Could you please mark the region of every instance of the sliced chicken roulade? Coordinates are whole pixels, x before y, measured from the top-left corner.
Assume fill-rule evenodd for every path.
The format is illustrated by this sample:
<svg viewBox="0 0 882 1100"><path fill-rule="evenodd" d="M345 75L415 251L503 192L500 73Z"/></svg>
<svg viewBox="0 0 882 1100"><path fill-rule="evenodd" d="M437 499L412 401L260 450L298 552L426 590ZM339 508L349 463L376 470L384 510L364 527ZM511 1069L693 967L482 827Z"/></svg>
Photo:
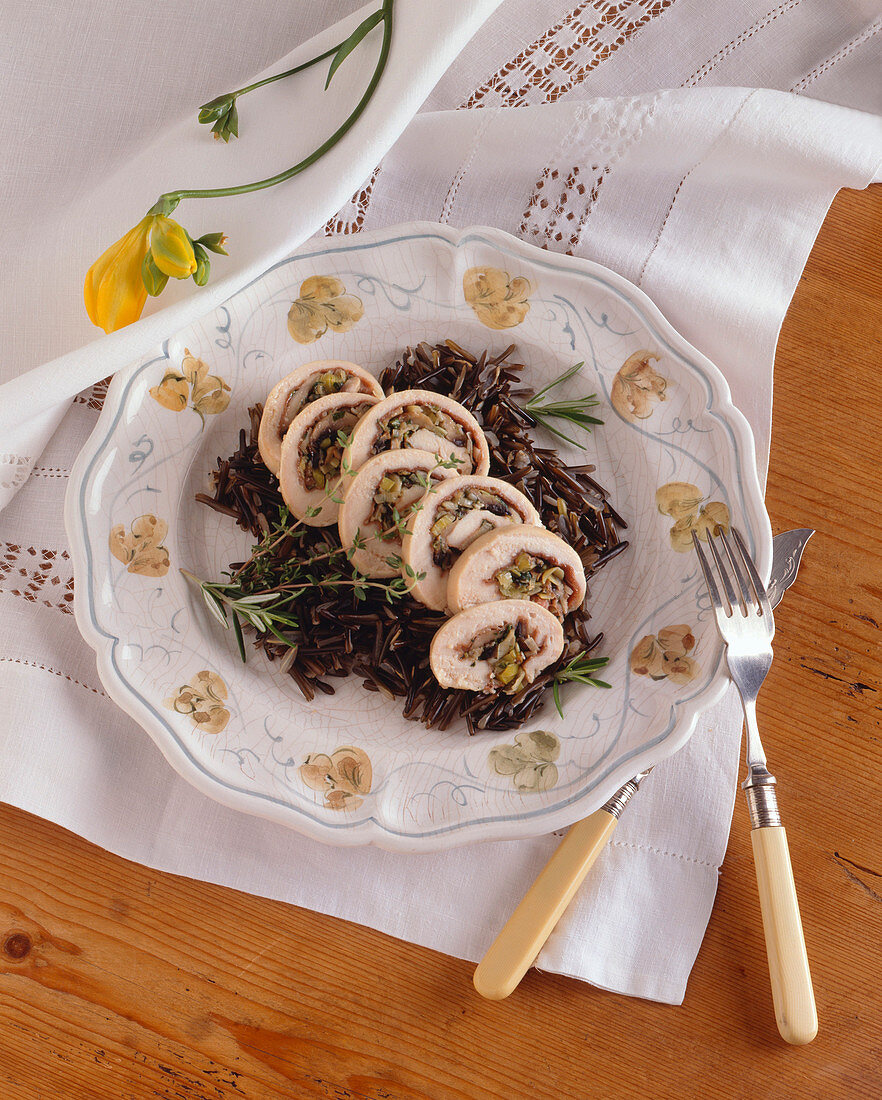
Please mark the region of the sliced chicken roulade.
<svg viewBox="0 0 882 1100"><path fill-rule="evenodd" d="M272 473L279 474L282 441L295 416L313 401L336 392L367 393L380 400L385 395L375 377L356 363L334 360L319 360L302 365L283 378L272 390L266 399L259 429L258 446L262 460Z"/></svg>
<svg viewBox="0 0 882 1100"><path fill-rule="evenodd" d="M360 419L377 400L375 396L359 393L339 392L313 401L294 418L282 442L279 476L281 493L292 514L309 526L328 527L337 521L341 491L341 464L346 439Z"/></svg>
<svg viewBox="0 0 882 1100"><path fill-rule="evenodd" d="M507 694L515 694L533 681L538 673L558 659L564 648L564 635L560 621L543 607L526 600L504 600L471 607L453 616L435 634L430 647L430 666L441 687L483 692L501 691Z"/></svg>
<svg viewBox="0 0 882 1100"><path fill-rule="evenodd" d="M444 610L447 606L447 585L449 570L461 553L478 537L499 527L511 524L541 525L540 516L525 495L505 482L494 478L470 475L444 481L424 497L421 509L410 517L402 542L402 556L407 577L407 566L421 579L414 580L411 591L416 599L435 610Z"/></svg>
<svg viewBox="0 0 882 1100"><path fill-rule="evenodd" d="M386 451L411 448L429 451L444 461L457 460L455 470L461 474L487 474L489 470L489 448L483 432L474 416L459 403L443 395L424 390L408 390L394 393L379 403L358 427L351 440L348 458L353 470L357 470L372 456Z"/></svg>
<svg viewBox="0 0 882 1100"><path fill-rule="evenodd" d="M447 605L454 613L485 602L510 599L527 599L548 609L561 620L583 602L586 590L584 567L577 552L556 534L538 526L507 525L481 536L468 546L451 568L447 586Z"/></svg>
<svg viewBox="0 0 882 1100"><path fill-rule="evenodd" d="M410 508L438 481L458 477L455 470L439 466L437 456L428 451L416 449L388 451L368 460L345 488L345 495L337 517L342 546L352 550L351 563L362 573L371 577L387 578L400 573L402 539L399 523L408 518Z"/></svg>

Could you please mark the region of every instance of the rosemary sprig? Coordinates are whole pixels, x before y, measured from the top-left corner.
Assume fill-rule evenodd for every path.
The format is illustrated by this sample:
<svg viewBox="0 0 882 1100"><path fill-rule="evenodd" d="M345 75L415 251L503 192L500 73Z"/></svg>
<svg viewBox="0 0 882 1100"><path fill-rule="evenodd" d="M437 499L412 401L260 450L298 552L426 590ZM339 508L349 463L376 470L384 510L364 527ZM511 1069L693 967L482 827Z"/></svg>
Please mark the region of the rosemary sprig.
<svg viewBox="0 0 882 1100"><path fill-rule="evenodd" d="M298 643L285 635L280 628L297 629L300 624L293 614L299 597L309 590L351 588L356 600L366 600L368 590L380 590L389 604L409 594L414 582L424 577L406 565L406 575L386 581L372 580L356 571L348 577L338 572L322 577L307 573L302 580L294 580L257 591L249 591L249 581L212 582L203 580L183 567L181 573L199 587L206 605L213 617L226 629L233 628L242 662L246 662L242 620L260 633L269 633L286 646L295 647ZM295 565L295 573L301 566L343 551L337 550Z"/></svg>
<svg viewBox="0 0 882 1100"><path fill-rule="evenodd" d="M603 421L591 415L585 410L599 406L599 401L594 393L575 398L560 401L542 402L543 397L553 389L561 385L577 374L585 363L580 362L567 370L534 395L524 404L523 409L534 421L539 423L554 435L577 446L584 446L548 422L553 419L562 419L570 422L590 433L592 425L601 425Z"/></svg>
<svg viewBox="0 0 882 1100"><path fill-rule="evenodd" d="M609 657L589 658L586 653L582 652L573 657L566 665L555 674L553 682L553 696L556 708L561 717L564 717L560 696L560 684L568 682L579 682L590 686L602 688L611 688L610 684L594 677L593 673L607 665Z"/></svg>
<svg viewBox="0 0 882 1100"><path fill-rule="evenodd" d="M240 583L232 582L227 584L204 581L183 567L180 573L199 586L205 603L212 616L227 630L232 624L242 662L247 660L241 624L242 618L260 633L271 633L287 645L293 644L279 631L278 626L285 626L290 629L297 628L298 622L290 613L294 597L290 594L280 596L273 592L248 592Z"/></svg>

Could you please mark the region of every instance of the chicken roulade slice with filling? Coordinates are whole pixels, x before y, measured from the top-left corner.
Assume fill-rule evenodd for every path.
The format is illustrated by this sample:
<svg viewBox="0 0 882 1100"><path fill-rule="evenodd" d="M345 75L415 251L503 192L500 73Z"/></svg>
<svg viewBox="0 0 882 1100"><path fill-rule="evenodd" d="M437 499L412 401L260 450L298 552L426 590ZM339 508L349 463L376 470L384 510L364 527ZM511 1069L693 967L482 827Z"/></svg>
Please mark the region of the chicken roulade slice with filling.
<svg viewBox="0 0 882 1100"><path fill-rule="evenodd" d="M282 441L295 416L311 403L320 398L338 392L365 393L379 399L384 398L384 392L374 376L357 364L339 360L318 360L300 366L283 378L271 391L266 400L259 428L258 445L262 460L271 472L278 475L280 467Z"/></svg>
<svg viewBox="0 0 882 1100"><path fill-rule="evenodd" d="M564 634L560 621L543 607L527 600L503 600L474 606L458 613L441 626L434 636L430 648L430 663L433 674L441 686L478 692L500 692L513 695L534 681L537 674L557 660L564 649Z"/></svg>
<svg viewBox="0 0 882 1100"><path fill-rule="evenodd" d="M348 457L352 469L357 470L372 456L386 451L410 448L430 451L442 461L454 461L457 473L486 475L489 470L489 447L481 427L471 413L457 402L443 395L424 390L408 390L394 393L377 404L352 435Z"/></svg>
<svg viewBox="0 0 882 1100"><path fill-rule="evenodd" d="M525 495L506 482L493 478L471 475L444 481L424 497L421 509L409 517L402 543L404 576L412 581L411 594L433 610L447 609L447 586L449 571L462 552L477 538L497 528L512 524L542 525L539 514ZM417 578L408 573L407 566Z"/></svg>
<svg viewBox="0 0 882 1100"><path fill-rule="evenodd" d="M368 460L345 488L345 494L338 516L339 533L342 545L350 552L352 565L367 577L388 578L399 574L402 548L401 522L407 519L412 506L438 481L458 477L456 471L440 466L436 455L417 449L387 451Z"/></svg>
<svg viewBox="0 0 882 1100"><path fill-rule="evenodd" d="M548 609L561 620L581 605L586 593L586 582L583 564L575 550L556 534L542 527L508 525L482 535L468 546L451 568L447 588L447 605L454 613L492 600L527 599Z"/></svg>
<svg viewBox="0 0 882 1100"><path fill-rule="evenodd" d="M309 526L327 527L337 521L341 495L341 467L344 447L349 435L362 416L378 401L370 394L339 392L313 401L294 418L282 442L279 477L281 493L292 514Z"/></svg>

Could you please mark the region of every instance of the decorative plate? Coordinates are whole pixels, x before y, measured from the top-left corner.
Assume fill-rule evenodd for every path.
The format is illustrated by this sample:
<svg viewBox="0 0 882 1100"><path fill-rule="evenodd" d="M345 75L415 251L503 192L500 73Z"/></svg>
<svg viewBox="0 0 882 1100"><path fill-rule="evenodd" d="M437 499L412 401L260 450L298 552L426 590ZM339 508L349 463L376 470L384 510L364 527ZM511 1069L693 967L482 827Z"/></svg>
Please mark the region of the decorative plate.
<svg viewBox="0 0 882 1100"><path fill-rule="evenodd" d="M597 809L629 776L675 752L690 736L699 713L721 696L726 680L720 644L700 584L690 533L730 519L743 530L765 576L771 564L771 532L756 473L752 436L719 371L676 333L642 292L611 272L585 261L545 252L496 230L417 224L311 246L277 265L222 306L168 340L159 354L116 373L97 426L75 464L65 505L76 575L75 615L84 637L96 650L100 676L109 695L144 727L179 773L206 794L245 812L263 815L326 842L426 852L472 841L542 834L563 827ZM461 727L438 732L402 718L398 704L365 691L357 677L342 681L335 695L305 702L294 683L255 651L243 665L232 634L217 624L178 569L219 580L228 563L246 557L251 540L229 520L195 501L218 457L232 453L249 408L295 365L319 358L351 359L378 373L410 344L449 338L470 349L500 351L513 341L536 389L579 360L586 366L567 386L571 395L597 390L604 422L570 458L597 463L599 479L628 523L631 547L590 581L593 622L603 632L609 690L566 684L563 721L550 702L522 732L469 736Z"/></svg>

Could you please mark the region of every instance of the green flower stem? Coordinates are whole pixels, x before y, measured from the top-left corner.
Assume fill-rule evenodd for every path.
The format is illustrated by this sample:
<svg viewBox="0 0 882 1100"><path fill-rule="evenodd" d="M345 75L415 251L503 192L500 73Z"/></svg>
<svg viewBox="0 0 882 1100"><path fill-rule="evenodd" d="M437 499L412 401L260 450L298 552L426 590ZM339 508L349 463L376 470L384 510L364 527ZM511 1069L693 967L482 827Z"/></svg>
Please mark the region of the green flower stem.
<svg viewBox="0 0 882 1100"><path fill-rule="evenodd" d="M342 43L339 43L323 53L299 65L284 72L270 76L230 93L224 98L236 99L249 92L261 87L296 74L331 56L338 51Z"/></svg>
<svg viewBox="0 0 882 1100"><path fill-rule="evenodd" d="M336 131L321 145L297 164L273 176L247 184L216 189L182 189L163 194L150 212L171 213L182 199L224 197L248 193L268 188L287 181L307 169L338 143L360 117L374 93L384 72L390 51L393 22L393 0L383 0L382 8L384 33L379 57L372 77L362 97L352 112Z"/></svg>

